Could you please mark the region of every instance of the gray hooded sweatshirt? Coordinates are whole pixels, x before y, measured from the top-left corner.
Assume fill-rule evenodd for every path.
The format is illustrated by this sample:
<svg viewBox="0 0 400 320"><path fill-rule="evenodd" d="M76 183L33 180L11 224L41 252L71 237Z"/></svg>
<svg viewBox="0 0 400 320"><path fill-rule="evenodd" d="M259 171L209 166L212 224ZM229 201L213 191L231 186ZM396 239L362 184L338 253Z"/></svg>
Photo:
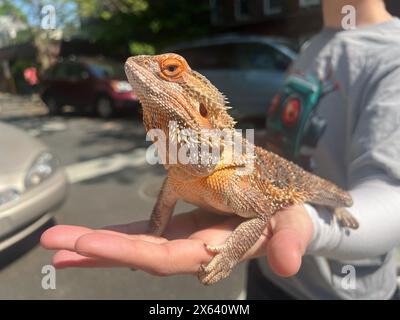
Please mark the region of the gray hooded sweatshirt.
<svg viewBox="0 0 400 320"><path fill-rule="evenodd" d="M318 115L327 121L327 127L312 155L315 165L315 173L334 182L351 193L355 204L350 210L359 221L361 227L357 230L347 230L340 227L324 207L305 205L314 225L314 234L298 274L289 278L282 278L274 274L269 268L265 258L258 261L265 276L288 293L299 299L389 299L396 291L396 262L394 248L400 244L400 20L395 18L387 22L345 31L326 28L312 39L292 68L293 72L306 74L312 72L338 83L337 90L324 96L320 101L317 108Z"/></svg>

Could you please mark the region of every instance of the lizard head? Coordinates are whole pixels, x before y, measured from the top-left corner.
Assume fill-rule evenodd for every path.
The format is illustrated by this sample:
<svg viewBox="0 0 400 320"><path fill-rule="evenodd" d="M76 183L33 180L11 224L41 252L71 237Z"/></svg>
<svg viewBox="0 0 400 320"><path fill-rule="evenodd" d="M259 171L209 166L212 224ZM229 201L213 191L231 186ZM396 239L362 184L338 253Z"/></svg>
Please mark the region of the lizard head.
<svg viewBox="0 0 400 320"><path fill-rule="evenodd" d="M143 106L144 123L147 130L154 128L167 130L169 121L176 121L178 129L191 129L197 131L201 129L233 129L234 122L227 112L227 101L223 94L203 76L190 68L185 59L179 55L172 53L157 55L141 55L128 58L125 64L125 71L128 79Z"/></svg>
<svg viewBox="0 0 400 320"><path fill-rule="evenodd" d="M153 129L162 130L169 142L176 141L178 150L182 150L185 145L196 151L202 161L196 160L188 164L178 161L179 167L189 173L198 176L208 175L215 168L221 153L224 149L223 139L210 139L204 132L217 130L233 132L235 123L227 112L227 103L225 97L202 75L192 70L184 58L176 54L169 53L160 55L141 55L128 58L125 64L125 71L128 79L143 108L143 121L147 132ZM206 156L199 151L206 145L215 152L210 156ZM172 163L169 158L165 163L168 168ZM188 136L184 136L187 131L192 133ZM159 147L159 152L168 154L168 152L162 152Z"/></svg>

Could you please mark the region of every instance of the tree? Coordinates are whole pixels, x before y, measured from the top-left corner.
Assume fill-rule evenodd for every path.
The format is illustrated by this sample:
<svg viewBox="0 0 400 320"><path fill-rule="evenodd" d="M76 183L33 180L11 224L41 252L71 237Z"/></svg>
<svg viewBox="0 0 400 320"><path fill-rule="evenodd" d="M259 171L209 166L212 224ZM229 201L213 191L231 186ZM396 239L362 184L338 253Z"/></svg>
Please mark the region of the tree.
<svg viewBox="0 0 400 320"><path fill-rule="evenodd" d="M28 27L27 29L19 32L13 42L14 44L24 42L31 41L35 46L37 53L37 62L39 69L43 70L47 68L50 63L48 50L50 42L72 34L79 28L79 13L77 12L75 3L67 0L53 0L49 6L47 1L39 0L20 0L16 1L4 0L0 0L0 15L11 15L26 23Z"/></svg>
<svg viewBox="0 0 400 320"><path fill-rule="evenodd" d="M29 25L29 30L19 35L20 39L31 39L37 50L37 62L41 70L46 69L50 63L48 50L49 44L53 39L62 36L63 38L82 37L101 45L104 55L111 55L119 52L120 56L143 53L154 53L167 45L180 41L206 35L210 33L208 0L189 1L185 0L54 0L50 2L43 0L0 0L0 12L5 12L20 17ZM49 28L43 28L43 22L47 17L43 10L47 3L51 3L55 13L56 23L55 29Z"/></svg>
<svg viewBox="0 0 400 320"><path fill-rule="evenodd" d="M154 53L162 48L175 42L206 35L210 33L209 14L209 5L207 0L192 1L182 0L106 0L102 1L94 0L76 0L82 19L82 34L94 41L103 43L110 50L117 50L122 47L132 54L147 53Z"/></svg>

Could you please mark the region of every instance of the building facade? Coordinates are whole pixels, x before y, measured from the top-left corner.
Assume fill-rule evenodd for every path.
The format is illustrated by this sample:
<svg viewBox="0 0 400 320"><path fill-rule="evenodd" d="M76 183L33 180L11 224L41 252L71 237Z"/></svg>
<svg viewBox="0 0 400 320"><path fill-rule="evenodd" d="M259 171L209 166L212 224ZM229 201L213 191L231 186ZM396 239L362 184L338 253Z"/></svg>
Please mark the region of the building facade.
<svg viewBox="0 0 400 320"><path fill-rule="evenodd" d="M224 31L270 35L276 35L288 37L301 42L320 30L322 26L321 4L321 0L210 0L211 23L216 27ZM386 0L387 6L390 12L396 16L400 16L400 0Z"/></svg>

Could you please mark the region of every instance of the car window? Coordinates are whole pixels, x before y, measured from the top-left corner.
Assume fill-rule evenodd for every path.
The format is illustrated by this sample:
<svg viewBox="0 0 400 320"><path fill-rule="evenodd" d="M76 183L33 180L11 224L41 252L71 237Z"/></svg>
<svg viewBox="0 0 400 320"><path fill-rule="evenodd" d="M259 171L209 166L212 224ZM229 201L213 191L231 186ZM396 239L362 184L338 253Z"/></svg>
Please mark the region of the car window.
<svg viewBox="0 0 400 320"><path fill-rule="evenodd" d="M271 70L284 70L288 67L290 63L290 59L276 49L268 45L256 43L242 43L236 45L235 52L236 57L239 68L244 69Z"/></svg>
<svg viewBox="0 0 400 320"><path fill-rule="evenodd" d="M111 79L125 79L125 74L124 70L123 65L116 64L110 63L109 64L105 63L91 63L87 65L89 69L92 74L93 75L98 78Z"/></svg>
<svg viewBox="0 0 400 320"><path fill-rule="evenodd" d="M69 80L81 80L85 78L85 71L87 74L86 68L82 65L79 63L73 63L68 66L68 76Z"/></svg>
<svg viewBox="0 0 400 320"><path fill-rule="evenodd" d="M199 47L187 48L175 51L184 57L193 69L246 69L269 70L285 70L291 62L289 58L278 50L268 45L256 43L236 43L232 44L214 45Z"/></svg>
<svg viewBox="0 0 400 320"><path fill-rule="evenodd" d="M225 44L223 45L217 45L198 47L189 48L178 50L177 49L177 53L183 56L188 62L190 66L194 69L226 69L235 68L235 59L232 54L233 46L232 44Z"/></svg>
<svg viewBox="0 0 400 320"><path fill-rule="evenodd" d="M85 78L85 76L86 68L82 65L79 63L65 62L57 65L55 67L52 74L53 74L53 78L57 80L63 80L76 81Z"/></svg>
<svg viewBox="0 0 400 320"><path fill-rule="evenodd" d="M89 69L94 76L98 78L109 78L112 76L113 72L112 68L109 66L97 64L89 64Z"/></svg>

